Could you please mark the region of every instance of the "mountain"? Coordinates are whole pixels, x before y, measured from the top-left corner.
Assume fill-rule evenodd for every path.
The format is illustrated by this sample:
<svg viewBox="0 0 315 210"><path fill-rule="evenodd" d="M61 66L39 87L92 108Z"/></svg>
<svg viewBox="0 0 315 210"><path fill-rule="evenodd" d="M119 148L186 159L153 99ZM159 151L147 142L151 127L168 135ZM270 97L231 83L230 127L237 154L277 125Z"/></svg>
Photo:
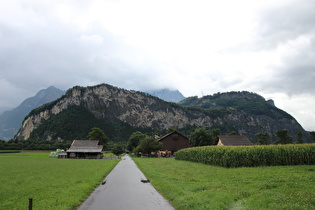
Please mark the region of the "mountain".
<svg viewBox="0 0 315 210"><path fill-rule="evenodd" d="M155 96L165 101L170 102L174 102L176 103L186 98L177 90L162 89L160 90L144 91L147 93L153 96Z"/></svg>
<svg viewBox="0 0 315 210"><path fill-rule="evenodd" d="M86 139L87 133L94 127L100 127L112 141L127 141L132 132L137 131L145 132L152 135L168 128L175 128L184 134L188 135L192 129L198 127L219 128L222 134L226 134L232 131L247 135L252 140L256 140L255 134L259 132L268 132L271 136L276 133L279 129L288 129L291 135L295 137L297 131L302 131L304 138L308 138L308 134L292 116L276 107L257 94L246 92L237 92L219 93L209 96L205 96L201 98L195 97L190 97L185 99L178 104L167 102L158 98L142 92L130 91L105 84L89 87L81 87L77 86L68 90L64 96L52 102L33 110L25 119L22 126L15 137L15 140L34 140L41 139L62 141L63 140Z"/></svg>
<svg viewBox="0 0 315 210"><path fill-rule="evenodd" d="M4 140L8 140L12 139L18 130L20 128L24 118L30 111L42 105L57 99L58 98L62 96L65 92L52 86L46 89L40 90L35 96L28 98L22 102L19 106L10 111L6 111L1 115L0 116L0 139Z"/></svg>

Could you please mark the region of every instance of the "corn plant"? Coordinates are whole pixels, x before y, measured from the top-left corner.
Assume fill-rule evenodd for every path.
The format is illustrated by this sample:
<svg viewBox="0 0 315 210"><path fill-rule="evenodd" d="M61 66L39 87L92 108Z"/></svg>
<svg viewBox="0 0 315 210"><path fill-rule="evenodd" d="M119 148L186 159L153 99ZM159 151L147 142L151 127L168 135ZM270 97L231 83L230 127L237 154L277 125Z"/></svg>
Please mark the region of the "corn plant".
<svg viewBox="0 0 315 210"><path fill-rule="evenodd" d="M250 167L263 166L286 165L315 165L315 144L304 144L302 145L279 145L257 146L226 146L222 147L214 146L194 147L181 150L175 153L175 158L178 160L183 160L197 162L207 164L220 166L227 167Z"/></svg>

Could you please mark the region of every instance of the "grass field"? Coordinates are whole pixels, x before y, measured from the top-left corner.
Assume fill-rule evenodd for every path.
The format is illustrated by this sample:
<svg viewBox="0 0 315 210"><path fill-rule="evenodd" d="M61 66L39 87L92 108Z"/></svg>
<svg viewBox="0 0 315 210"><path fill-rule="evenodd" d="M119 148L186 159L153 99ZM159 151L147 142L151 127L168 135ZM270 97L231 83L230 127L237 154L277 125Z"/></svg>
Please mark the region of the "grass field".
<svg viewBox="0 0 315 210"><path fill-rule="evenodd" d="M289 166L279 166L248 168L227 168L177 160L170 158L133 158L138 166L159 192L161 192L172 204L177 209L242 209L315 209L315 165Z"/></svg>
<svg viewBox="0 0 315 210"><path fill-rule="evenodd" d="M34 209L72 209L84 201L93 190L114 167L120 160L102 160L66 159L48 158L49 153L21 153L11 154L0 154L0 209L28 209L28 199L33 197L33 205Z"/></svg>

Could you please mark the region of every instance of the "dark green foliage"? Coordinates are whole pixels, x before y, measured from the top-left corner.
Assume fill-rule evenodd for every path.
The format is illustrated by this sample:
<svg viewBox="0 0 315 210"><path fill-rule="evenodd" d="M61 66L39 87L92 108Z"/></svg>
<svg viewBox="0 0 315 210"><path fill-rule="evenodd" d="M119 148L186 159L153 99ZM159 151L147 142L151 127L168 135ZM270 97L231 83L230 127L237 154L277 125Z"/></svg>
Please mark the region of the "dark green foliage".
<svg viewBox="0 0 315 210"><path fill-rule="evenodd" d="M259 146L210 146L189 148L181 150L175 153L176 160L183 160L202 163L212 165L227 167L250 167L263 166L286 165L311 165L315 164L315 144L310 144L306 145L281 145Z"/></svg>
<svg viewBox="0 0 315 210"><path fill-rule="evenodd" d="M315 132L313 131L310 132L310 137L312 142L315 142Z"/></svg>
<svg viewBox="0 0 315 210"><path fill-rule="evenodd" d="M261 96L257 94L244 91L240 91L242 92L238 92L218 93L213 95L205 96L198 99L198 96L186 98L178 104L188 107L199 107L204 110L206 110L209 115L215 117L223 117L227 114L233 111L243 112L243 113L255 115L266 115L273 118L284 117L291 119L293 119L293 117L285 112L272 105L268 102Z"/></svg>
<svg viewBox="0 0 315 210"><path fill-rule="evenodd" d="M97 128L93 127L95 128L92 128L92 131L88 133L88 139L91 140L99 140L99 144L101 145L105 145L104 146L105 149L108 143L108 139L104 132L101 129Z"/></svg>
<svg viewBox="0 0 315 210"><path fill-rule="evenodd" d="M64 149L69 148L72 142L73 141L65 141L61 142L53 141L40 140L30 141L15 141L11 140L7 142L0 142L0 149L3 150L49 150Z"/></svg>
<svg viewBox="0 0 315 210"><path fill-rule="evenodd" d="M119 156L125 152L122 146L120 145L115 145L113 149L112 148L112 153L116 155L117 156Z"/></svg>
<svg viewBox="0 0 315 210"><path fill-rule="evenodd" d="M22 151L16 150L0 150L0 153L19 153Z"/></svg>
<svg viewBox="0 0 315 210"><path fill-rule="evenodd" d="M232 131L227 135L234 136L232 135L237 135L237 132L236 131Z"/></svg>
<svg viewBox="0 0 315 210"><path fill-rule="evenodd" d="M127 148L129 151L133 151L138 145L140 141L141 140L147 137L147 135L142 133L143 132L137 131L133 133L132 133L129 139L127 144Z"/></svg>
<svg viewBox="0 0 315 210"><path fill-rule="evenodd" d="M188 97L177 103L180 105L185 106L189 106L196 103L198 101L198 97L196 96L191 96L193 97Z"/></svg>
<svg viewBox="0 0 315 210"><path fill-rule="evenodd" d="M301 144L305 143L304 142L303 137L303 135L301 131L298 131L297 134L297 139L296 143Z"/></svg>
<svg viewBox="0 0 315 210"><path fill-rule="evenodd" d="M286 129L281 129L277 131L276 134L277 139L276 143L279 144L288 144L292 143L292 138L289 134L289 131Z"/></svg>
<svg viewBox="0 0 315 210"><path fill-rule="evenodd" d="M150 156L152 152L155 152L161 149L162 147L162 143L157 141L154 138L148 137L147 138L141 139L138 146L136 148L134 152L136 153L141 152L142 154L146 154L146 155Z"/></svg>
<svg viewBox="0 0 315 210"><path fill-rule="evenodd" d="M220 133L219 132L217 129L212 131L208 129L204 128L196 128L190 135L190 145L194 147L194 146L198 146L213 145L215 141L216 136Z"/></svg>
<svg viewBox="0 0 315 210"><path fill-rule="evenodd" d="M257 138L258 139L257 142L259 145L265 145L270 144L270 137L268 133L264 132L265 133L256 133L255 135Z"/></svg>

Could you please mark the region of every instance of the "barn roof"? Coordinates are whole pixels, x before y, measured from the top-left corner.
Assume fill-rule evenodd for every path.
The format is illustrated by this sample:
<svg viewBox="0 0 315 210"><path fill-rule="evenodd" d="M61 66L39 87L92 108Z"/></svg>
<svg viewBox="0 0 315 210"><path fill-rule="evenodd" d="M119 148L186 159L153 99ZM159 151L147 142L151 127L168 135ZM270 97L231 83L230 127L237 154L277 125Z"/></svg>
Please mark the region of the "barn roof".
<svg viewBox="0 0 315 210"><path fill-rule="evenodd" d="M80 152L89 153L87 152L93 153L97 153L102 151L103 147L103 145L98 145L99 141L97 140L74 140L71 145L67 152Z"/></svg>
<svg viewBox="0 0 315 210"><path fill-rule="evenodd" d="M176 133L177 134L181 135L182 136L187 139L189 139L187 137L180 133L176 131L172 131L174 132L171 132L158 139L157 141L161 141L168 137L169 136Z"/></svg>
<svg viewBox="0 0 315 210"><path fill-rule="evenodd" d="M226 146L230 146L228 145L234 146L232 145L236 146L247 145L252 145L252 142L244 135L219 135L218 137L217 144L221 139L221 143Z"/></svg>

